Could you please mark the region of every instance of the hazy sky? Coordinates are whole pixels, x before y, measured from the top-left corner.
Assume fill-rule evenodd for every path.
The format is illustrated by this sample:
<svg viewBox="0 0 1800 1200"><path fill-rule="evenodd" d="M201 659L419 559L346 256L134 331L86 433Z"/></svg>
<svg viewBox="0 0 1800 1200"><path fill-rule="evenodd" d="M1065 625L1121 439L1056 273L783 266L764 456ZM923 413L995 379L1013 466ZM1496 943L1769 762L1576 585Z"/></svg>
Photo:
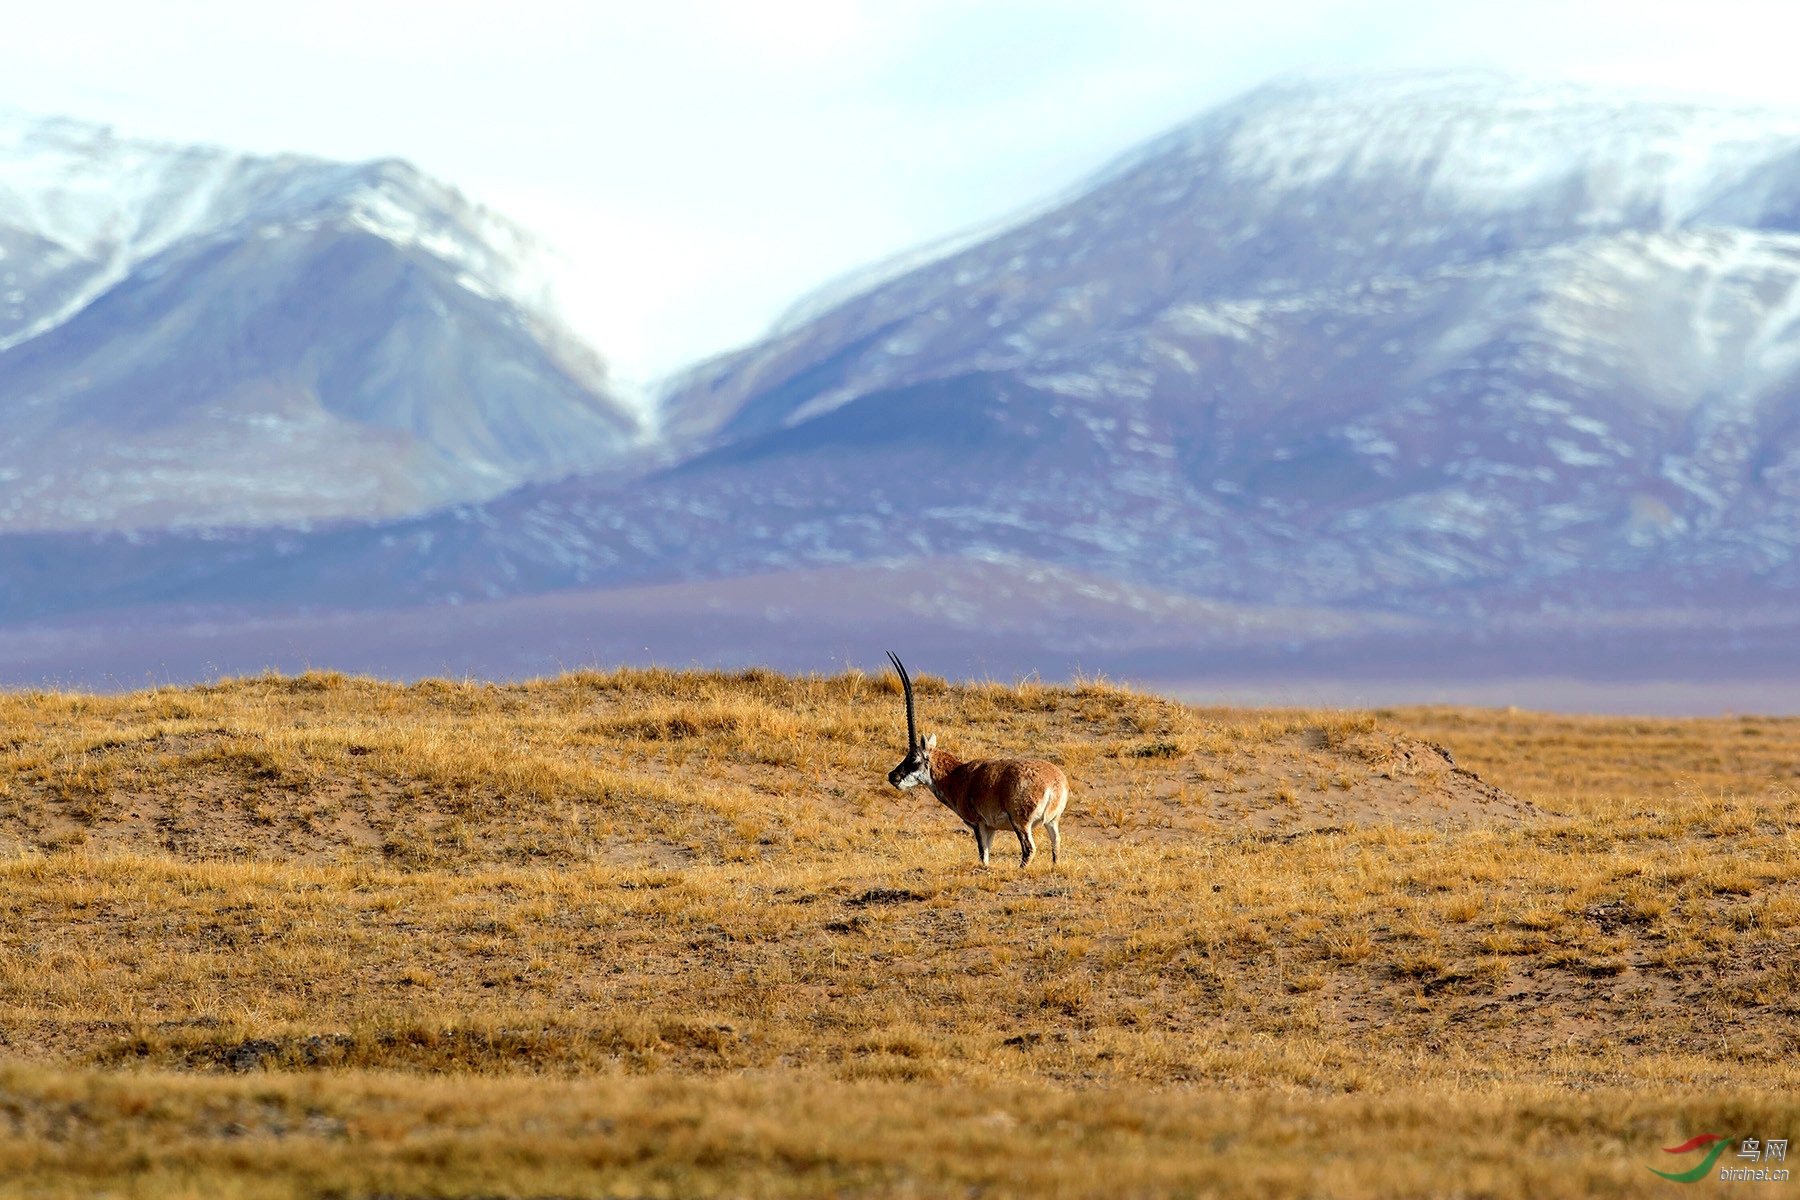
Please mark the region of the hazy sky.
<svg viewBox="0 0 1800 1200"><path fill-rule="evenodd" d="M653 4L367 0L248 4L238 0L65 0L10 10L0 54L0 106L109 121L119 132L341 158L403 156L549 238L581 268L569 313L625 378L641 381L754 337L796 297L847 270L973 223L994 219L1069 184L1128 146L1268 78L1285 73L1480 66L1800 104L1800 76L1791 63L1800 3L1576 0L1322 0L969 3L661 0Z"/></svg>

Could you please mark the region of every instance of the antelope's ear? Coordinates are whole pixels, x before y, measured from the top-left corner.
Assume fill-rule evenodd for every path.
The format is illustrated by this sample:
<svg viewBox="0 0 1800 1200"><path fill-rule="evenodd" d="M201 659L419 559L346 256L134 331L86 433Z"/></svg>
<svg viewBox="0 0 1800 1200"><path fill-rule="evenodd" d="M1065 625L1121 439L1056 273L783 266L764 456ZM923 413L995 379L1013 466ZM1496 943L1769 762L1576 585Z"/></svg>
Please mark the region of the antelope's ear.
<svg viewBox="0 0 1800 1200"><path fill-rule="evenodd" d="M926 736L923 740L923 744L926 750L930 750L935 749L936 741L936 735L932 734Z"/></svg>

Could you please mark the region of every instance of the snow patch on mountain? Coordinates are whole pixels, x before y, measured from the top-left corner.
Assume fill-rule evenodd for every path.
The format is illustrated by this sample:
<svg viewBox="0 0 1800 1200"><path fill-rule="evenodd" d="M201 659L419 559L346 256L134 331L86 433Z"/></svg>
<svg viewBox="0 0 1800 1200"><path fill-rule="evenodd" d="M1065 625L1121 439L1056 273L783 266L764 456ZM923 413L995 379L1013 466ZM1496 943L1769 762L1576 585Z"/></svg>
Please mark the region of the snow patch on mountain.
<svg viewBox="0 0 1800 1200"><path fill-rule="evenodd" d="M1332 181L1412 180L1436 201L1477 211L1509 208L1553 198L1573 183L1583 194L1576 222L1601 229L1654 220L1670 226L1690 219L1721 192L1772 156L1800 146L1800 113L1772 108L1648 100L1643 93L1566 83L1525 81L1506 76L1457 73L1403 76L1357 82L1277 85L1190 127L1185 139L1190 152L1207 149L1222 135L1230 168L1242 178L1282 192L1313 189Z"/></svg>
<svg viewBox="0 0 1800 1200"><path fill-rule="evenodd" d="M109 128L65 119L38 120L0 111L0 226L37 238L57 249L45 266L66 269L72 261L86 265L81 282L20 327L0 338L1 352L56 327L127 276L135 266L177 242L218 223L223 212L244 207L245 175L255 175L254 160L213 149L171 147L116 138ZM14 254L0 275L12 293L20 294L21 273L31 269Z"/></svg>

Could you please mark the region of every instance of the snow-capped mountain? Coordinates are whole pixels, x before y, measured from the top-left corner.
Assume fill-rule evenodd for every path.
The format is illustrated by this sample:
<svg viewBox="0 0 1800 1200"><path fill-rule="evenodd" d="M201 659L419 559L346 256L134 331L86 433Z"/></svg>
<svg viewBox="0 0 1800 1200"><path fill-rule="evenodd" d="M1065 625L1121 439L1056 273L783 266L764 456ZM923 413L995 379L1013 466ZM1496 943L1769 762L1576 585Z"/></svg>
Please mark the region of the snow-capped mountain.
<svg viewBox="0 0 1800 1200"><path fill-rule="evenodd" d="M884 282L748 350L702 366L669 399L668 425L701 448L746 509L796 489L790 469L825 444L846 485L819 501L811 540L817 555L887 553L866 532L880 502L900 507L889 527L936 550L1008 548L1206 594L1362 604L1469 586L1531 592L1578 573L1665 570L1764 577L1788 568L1800 524L1800 114L1649 100L1568 86L1458 75L1279 85L1257 91L1119 161L1073 199L996 236ZM881 502L856 481L880 478ZM759 477L750 461L783 464Z"/></svg>
<svg viewBox="0 0 1800 1200"><path fill-rule="evenodd" d="M547 252L523 231L400 161L347 164L119 139L99 125L0 115L0 530L31 530L249 525L341 518L388 518L493 496L524 483L617 464L642 440L641 418L609 391L602 361L558 321L547 288Z"/></svg>
<svg viewBox="0 0 1800 1200"><path fill-rule="evenodd" d="M954 239L814 296L760 343L693 368L665 396L659 472L582 474L408 519L305 533L0 538L0 613L15 621L154 604L399 606L515 598L558 590L791 577L804 590L824 579L908 578L907 612L963 636L998 627L967 579L1053 580L1060 595L1116 586L1109 623L1185 598L1292 615L1255 627L1270 648L1378 636L1434 649L1492 635L1556 663L1571 638L1586 638L1595 663L1627 653L1615 630L1679 629L1688 663L1709 663L1719 631L1756 627L1754 659L1772 662L1800 565L1800 116L1476 75L1279 84L1256 91L1124 157L1086 185L987 237ZM1147 643L1036 615L1007 634L1055 648L1156 657ZM1169 646L1252 636L1158 618Z"/></svg>

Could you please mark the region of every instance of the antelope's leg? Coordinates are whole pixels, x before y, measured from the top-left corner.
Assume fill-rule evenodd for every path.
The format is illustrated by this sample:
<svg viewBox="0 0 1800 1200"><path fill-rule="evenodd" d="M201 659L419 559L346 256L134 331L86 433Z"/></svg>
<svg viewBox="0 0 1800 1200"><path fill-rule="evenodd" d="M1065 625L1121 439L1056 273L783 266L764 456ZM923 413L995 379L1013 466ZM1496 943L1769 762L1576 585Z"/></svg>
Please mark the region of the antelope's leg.
<svg viewBox="0 0 1800 1200"><path fill-rule="evenodd" d="M990 852L993 830L976 823L973 827L978 846L980 862L984 866L989 865Z"/></svg>
<svg viewBox="0 0 1800 1200"><path fill-rule="evenodd" d="M1048 829L1050 835L1052 859L1054 866L1059 860L1060 837L1057 822L1047 822L1044 827Z"/></svg>
<svg viewBox="0 0 1800 1200"><path fill-rule="evenodd" d="M1036 848L1029 823L1022 823L1015 821L1013 827L1019 839L1021 850L1021 867L1027 866L1034 856Z"/></svg>

